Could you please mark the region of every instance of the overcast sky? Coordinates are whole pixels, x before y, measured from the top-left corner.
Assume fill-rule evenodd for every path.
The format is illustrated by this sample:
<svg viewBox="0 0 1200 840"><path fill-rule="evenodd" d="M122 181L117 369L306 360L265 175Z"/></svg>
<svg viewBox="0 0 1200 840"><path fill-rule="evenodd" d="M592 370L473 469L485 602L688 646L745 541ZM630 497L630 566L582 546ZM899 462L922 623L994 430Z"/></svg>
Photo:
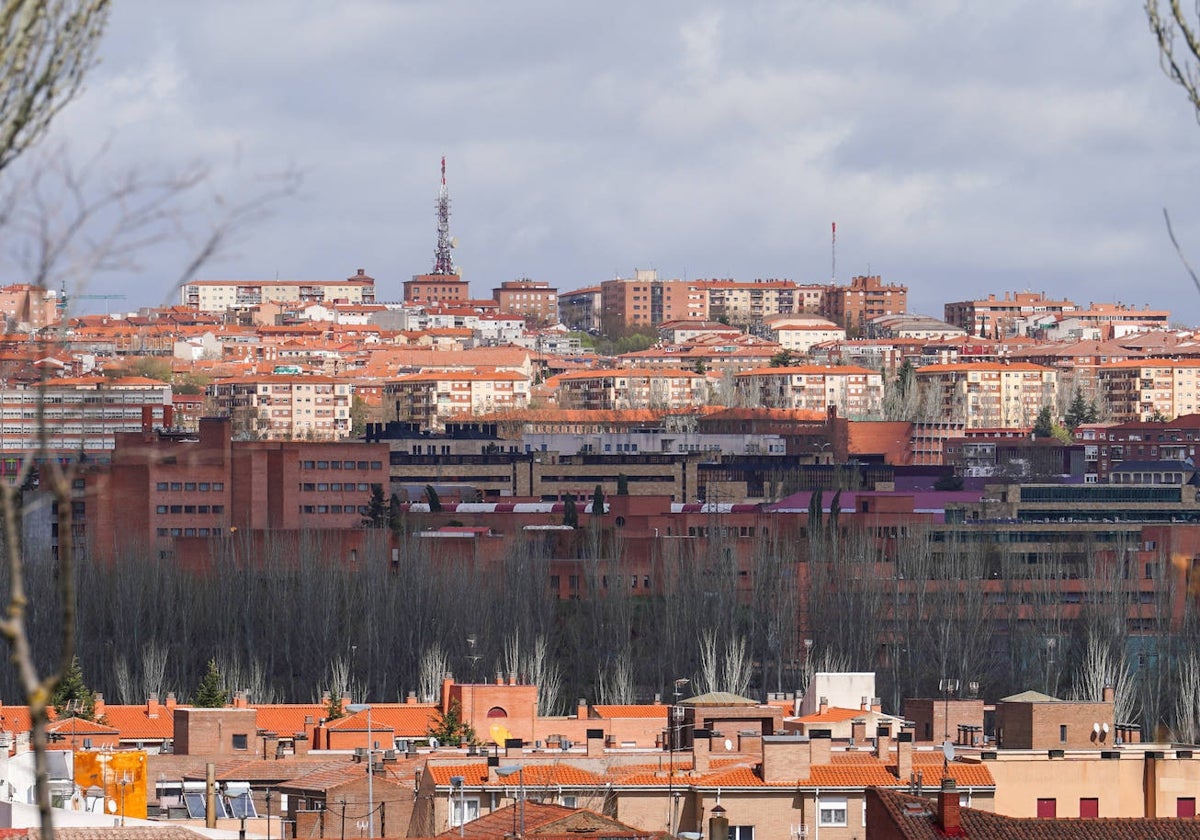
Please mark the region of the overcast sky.
<svg viewBox="0 0 1200 840"><path fill-rule="evenodd" d="M255 0L185 2L119 0L86 93L61 116L55 137L84 155L106 141L105 166L181 168L198 159L212 164L214 189L229 199L251 196L269 174L291 166L303 172L303 187L200 274L209 279L335 279L366 268L384 301L399 298L401 281L432 266L440 157L447 156L457 261L479 297L501 281L529 276L565 291L650 267L666 277L783 278L827 283L832 273L830 222L837 222L836 280L870 272L910 287L910 309L942 317L942 302L1009 290L1040 290L1079 301L1116 301L1170 308L1183 323L1200 324L1200 298L1168 241L1161 210L1169 207L1182 245L1200 265L1200 129L1182 92L1163 76L1139 0L1036 2L622 2L439 2ZM169 288L187 249L171 242L144 254L141 273L101 276L88 292L126 291L129 306L176 298Z"/></svg>

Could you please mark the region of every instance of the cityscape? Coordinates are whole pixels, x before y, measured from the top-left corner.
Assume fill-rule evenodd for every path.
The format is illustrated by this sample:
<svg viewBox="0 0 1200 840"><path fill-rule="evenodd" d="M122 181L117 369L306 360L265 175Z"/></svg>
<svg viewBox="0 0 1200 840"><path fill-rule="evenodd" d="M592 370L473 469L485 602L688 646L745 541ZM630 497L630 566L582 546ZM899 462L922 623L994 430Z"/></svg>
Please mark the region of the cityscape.
<svg viewBox="0 0 1200 840"><path fill-rule="evenodd" d="M215 17L128 0L0 0L0 575L9 666L0 675L0 832L45 840L596 837L611 840L859 840L863 838L1200 838L1200 325L1187 154L1162 124L1134 145L1130 125L1172 93L1200 115L1200 24L1178 5L1149 0L1135 13L1162 92L1142 95L1140 70L1048 85L1045 47L1030 42L1027 69L997 60L981 46L1024 27L1003 11L857 9L851 17L766 3L643 13L662 62L609 69L632 10L551 12L545 33L476 6L461 15L459 66L445 60L452 15L434 4L225 9ZM861 99L864 122L797 124L784 105L828 84L828 115L844 114L845 79L879 84L878 64L913 73L893 104ZM253 160L319 147L323 171L217 175L206 162L150 173L196 143L217 151L232 139ZM962 87L916 52L946 26L963 36L947 53L980 52ZM1113 38L1062 53L1123 57L1125 11L1079 12L1080 30ZM1119 215L1167 172L1156 258L1143 227ZM570 123L586 112L597 135L645 96L634 133L593 146ZM858 69L832 64L812 32L861 46ZM991 131L999 169L952 160ZM323 132L357 107L378 116L387 151L353 119ZM97 143L98 128L146 128L134 147ZM886 146L864 145L864 131L889 115L898 127ZM1056 150L1063 181L1026 156L1038 142ZM1025 114L999 78L1046 97ZM421 170L421 192L385 185L396 171ZM1111 185L1113 203L1082 190L1060 206L1078 180ZM351 50L364 66L315 82ZM426 106L442 115L419 140L409 136ZM990 101L1024 149L972 104ZM328 272L327 240L354 261ZM230 132L222 115L241 113L246 133ZM436 109L461 96L459 123ZM1149 186L1127 183L1120 154ZM743 143L754 164L724 158Z"/></svg>

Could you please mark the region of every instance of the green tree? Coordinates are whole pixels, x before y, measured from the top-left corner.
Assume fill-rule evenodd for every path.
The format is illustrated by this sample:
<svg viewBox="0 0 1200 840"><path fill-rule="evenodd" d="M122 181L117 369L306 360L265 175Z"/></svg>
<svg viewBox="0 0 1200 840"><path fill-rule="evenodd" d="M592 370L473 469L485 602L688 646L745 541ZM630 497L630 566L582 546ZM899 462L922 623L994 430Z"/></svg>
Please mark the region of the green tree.
<svg viewBox="0 0 1200 840"><path fill-rule="evenodd" d="M370 408L362 398L356 394L353 396L350 411L351 430L350 434L354 437L362 437L366 431L366 424L369 416Z"/></svg>
<svg viewBox="0 0 1200 840"><path fill-rule="evenodd" d="M1074 394L1064 417L1064 423L1067 428L1072 431L1082 425L1095 422L1098 418L1098 410L1094 402L1086 400L1081 391L1077 389Z"/></svg>
<svg viewBox="0 0 1200 840"><path fill-rule="evenodd" d="M456 699L451 701L445 712L439 711L435 720L428 730L429 736L437 739L440 744L454 746L468 745L476 743L476 734L472 726L464 720L460 701Z"/></svg>
<svg viewBox="0 0 1200 840"><path fill-rule="evenodd" d="M592 504L592 515L597 516L602 515L604 511L604 494L601 484L596 484L593 495Z"/></svg>
<svg viewBox="0 0 1200 840"><path fill-rule="evenodd" d="M223 708L227 704L229 695L227 690L223 687L224 680L215 659L210 659L207 670L196 691L193 701L194 706L200 708Z"/></svg>
<svg viewBox="0 0 1200 840"><path fill-rule="evenodd" d="M1051 407L1047 404L1042 406L1038 413L1033 426L1032 432L1034 436L1043 438L1053 436L1055 422L1053 416Z"/></svg>
<svg viewBox="0 0 1200 840"><path fill-rule="evenodd" d="M705 374L707 370L704 359L702 358L697 358L693 368L696 373L701 374Z"/></svg>
<svg viewBox="0 0 1200 840"><path fill-rule="evenodd" d="M823 491L818 488L814 488L810 496L807 521L808 535L814 538L821 529L823 509Z"/></svg>
<svg viewBox="0 0 1200 840"><path fill-rule="evenodd" d="M400 533L404 528L404 512L398 495L393 493L389 501L387 515L387 519L390 530L394 533Z"/></svg>
<svg viewBox="0 0 1200 840"><path fill-rule="evenodd" d="M578 528L578 508L573 494L568 494L564 502L563 524L572 528Z"/></svg>
<svg viewBox="0 0 1200 840"><path fill-rule="evenodd" d="M56 687L51 700L51 704L58 717L75 717L87 720L94 720L95 701L94 692L86 685L78 658L74 657L67 672Z"/></svg>
<svg viewBox="0 0 1200 840"><path fill-rule="evenodd" d="M345 716L345 711L343 708L342 699L340 691L331 691L330 698L326 708L326 716L327 720L336 720Z"/></svg>
<svg viewBox="0 0 1200 840"><path fill-rule="evenodd" d="M440 513L443 508L438 494L435 488L431 485L427 485L425 489L427 501L429 506L430 513Z"/></svg>
<svg viewBox="0 0 1200 840"><path fill-rule="evenodd" d="M795 361L795 357L791 350L784 348L772 356L769 362L769 367L790 367L794 365Z"/></svg>
<svg viewBox="0 0 1200 840"><path fill-rule="evenodd" d="M389 512L382 485L374 482L371 486L371 493L368 503L366 513L362 520L363 526L371 528L383 528L389 524Z"/></svg>

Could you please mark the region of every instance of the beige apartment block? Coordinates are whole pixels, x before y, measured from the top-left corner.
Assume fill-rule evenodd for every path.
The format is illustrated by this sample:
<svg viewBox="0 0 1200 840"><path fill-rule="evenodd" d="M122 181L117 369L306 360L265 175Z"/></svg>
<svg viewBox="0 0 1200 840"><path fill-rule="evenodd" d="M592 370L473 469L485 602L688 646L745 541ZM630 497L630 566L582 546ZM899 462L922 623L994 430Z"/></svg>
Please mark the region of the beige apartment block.
<svg viewBox="0 0 1200 840"><path fill-rule="evenodd" d="M351 429L350 412L352 397L352 386L349 381L325 376L271 374L217 380L208 389L222 415L232 418L234 435L246 439L303 439L338 440L348 437Z"/></svg>
<svg viewBox="0 0 1200 840"><path fill-rule="evenodd" d="M530 392L530 378L520 373L498 370L489 372L455 371L437 371L413 374L391 380L384 385L384 407L394 409L396 420L418 423L424 429L442 429L447 418L457 415L477 415L521 409L528 405Z"/></svg>
<svg viewBox="0 0 1200 840"><path fill-rule="evenodd" d="M1143 421L1158 417L1171 418L1200 411L1200 360L1145 360L1114 361L1096 369L1097 390L1108 407L1115 422Z"/></svg>
<svg viewBox="0 0 1200 840"><path fill-rule="evenodd" d="M883 394L883 378L880 372L854 366L812 366L761 368L734 375L736 385L749 404L763 407L825 411L831 406L836 406L840 414L853 418L877 414L881 409Z"/></svg>
<svg viewBox="0 0 1200 840"><path fill-rule="evenodd" d="M1025 363L999 363L979 362L924 366L915 372L923 406L935 416L926 419L947 422L963 423L967 429L984 428L1023 428L1032 426L1042 406L1047 405L1054 409L1056 404L1057 374L1055 370Z"/></svg>
<svg viewBox="0 0 1200 840"><path fill-rule="evenodd" d="M339 281L228 281L206 280L189 282L181 288L181 303L186 307L204 312L220 312L249 309L270 302L335 303L361 304L375 302L375 281L360 268L355 276Z"/></svg>
<svg viewBox="0 0 1200 840"><path fill-rule="evenodd" d="M707 394L707 385L704 376L692 371L626 369L618 370L572 372L556 376L547 382L554 387L557 404L561 409L610 410L651 408L664 409L681 408L704 404Z"/></svg>

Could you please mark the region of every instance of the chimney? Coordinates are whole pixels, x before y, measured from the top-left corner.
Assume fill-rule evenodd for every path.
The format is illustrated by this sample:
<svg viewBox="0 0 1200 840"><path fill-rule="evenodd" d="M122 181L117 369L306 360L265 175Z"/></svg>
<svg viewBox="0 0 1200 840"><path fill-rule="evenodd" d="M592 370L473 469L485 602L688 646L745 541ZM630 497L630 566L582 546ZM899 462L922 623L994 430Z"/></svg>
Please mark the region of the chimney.
<svg viewBox="0 0 1200 840"><path fill-rule="evenodd" d="M707 737L698 737L693 738L692 750L693 756L693 775L703 775L709 772L710 766L711 736Z"/></svg>
<svg viewBox="0 0 1200 840"><path fill-rule="evenodd" d="M586 698L578 698L576 714L577 719L582 720L588 719L589 713Z"/></svg>
<svg viewBox="0 0 1200 840"><path fill-rule="evenodd" d="M726 817L726 811L720 804L716 804L710 813L709 826L709 838L725 838L729 836L729 821Z"/></svg>
<svg viewBox="0 0 1200 840"><path fill-rule="evenodd" d="M886 764L890 759L890 725L886 724L882 724L877 727L875 756L881 761Z"/></svg>
<svg viewBox="0 0 1200 840"><path fill-rule="evenodd" d="M948 836L959 836L963 834L960 819L960 800L959 793L952 779L947 778L942 780L937 803L937 821L942 833Z"/></svg>
<svg viewBox="0 0 1200 840"><path fill-rule="evenodd" d="M94 702L93 715L94 719L98 720L104 717L106 708L104 698L102 693L96 692L94 695Z"/></svg>
<svg viewBox="0 0 1200 840"><path fill-rule="evenodd" d="M504 685L504 678L502 673L497 672L495 676L495 685L500 686Z"/></svg>
<svg viewBox="0 0 1200 840"><path fill-rule="evenodd" d="M1113 703L1115 699L1115 688L1111 685L1105 685L1102 690L1102 701L1108 703Z"/></svg>
<svg viewBox="0 0 1200 840"><path fill-rule="evenodd" d="M798 781L807 779L810 775L810 748L808 739L798 736L764 736L762 740L762 779L767 784L782 784L795 785Z"/></svg>
<svg viewBox="0 0 1200 840"><path fill-rule="evenodd" d="M897 735L897 777L902 782L911 776L913 768L913 733L902 731Z"/></svg>
<svg viewBox="0 0 1200 840"><path fill-rule="evenodd" d="M818 714L824 715L828 711L829 705L828 698L824 696L820 696L818 703Z"/></svg>
<svg viewBox="0 0 1200 840"><path fill-rule="evenodd" d="M831 763L831 729L814 729L809 731L810 766L821 765L827 765Z"/></svg>
<svg viewBox="0 0 1200 840"><path fill-rule="evenodd" d="M851 731L850 738L852 744L857 745L861 744L865 741L867 724L865 719L861 718L856 718L851 721Z"/></svg>
<svg viewBox="0 0 1200 840"><path fill-rule="evenodd" d="M796 717L800 715L800 712L802 700L802 694L799 690L793 692L792 712L792 716Z"/></svg>
<svg viewBox="0 0 1200 840"><path fill-rule="evenodd" d="M159 716L161 711L161 707L159 703L157 693L152 692L149 695L147 703L147 717L150 719L157 719Z"/></svg>
<svg viewBox="0 0 1200 840"><path fill-rule="evenodd" d="M604 733L602 728L590 728L586 730L586 753L588 757L598 757L604 755Z"/></svg>
<svg viewBox="0 0 1200 840"><path fill-rule="evenodd" d="M265 732L263 735L263 760L273 760L278 758L278 734L274 732Z"/></svg>
<svg viewBox="0 0 1200 840"><path fill-rule="evenodd" d="M510 672L508 676L508 686L517 686L517 676L515 672Z"/></svg>
<svg viewBox="0 0 1200 840"><path fill-rule="evenodd" d="M862 711L867 712L872 711L871 702L871 698L867 696L863 696L861 699L861 705L860 707Z"/></svg>
<svg viewBox="0 0 1200 840"><path fill-rule="evenodd" d="M177 703L176 697L173 691L167 693L166 700L166 709L169 713L173 713L176 707Z"/></svg>
<svg viewBox="0 0 1200 840"><path fill-rule="evenodd" d="M440 702L443 715L449 710L450 702L450 690L454 683L454 679L451 673L446 673L443 678L442 682Z"/></svg>
<svg viewBox="0 0 1200 840"><path fill-rule="evenodd" d="M870 710L877 713L882 713L882 701L880 697L875 697L871 699L871 703Z"/></svg>
<svg viewBox="0 0 1200 840"><path fill-rule="evenodd" d="M307 755L309 751L309 741L308 736L304 733L295 733L293 743L294 751L294 756L299 757Z"/></svg>

